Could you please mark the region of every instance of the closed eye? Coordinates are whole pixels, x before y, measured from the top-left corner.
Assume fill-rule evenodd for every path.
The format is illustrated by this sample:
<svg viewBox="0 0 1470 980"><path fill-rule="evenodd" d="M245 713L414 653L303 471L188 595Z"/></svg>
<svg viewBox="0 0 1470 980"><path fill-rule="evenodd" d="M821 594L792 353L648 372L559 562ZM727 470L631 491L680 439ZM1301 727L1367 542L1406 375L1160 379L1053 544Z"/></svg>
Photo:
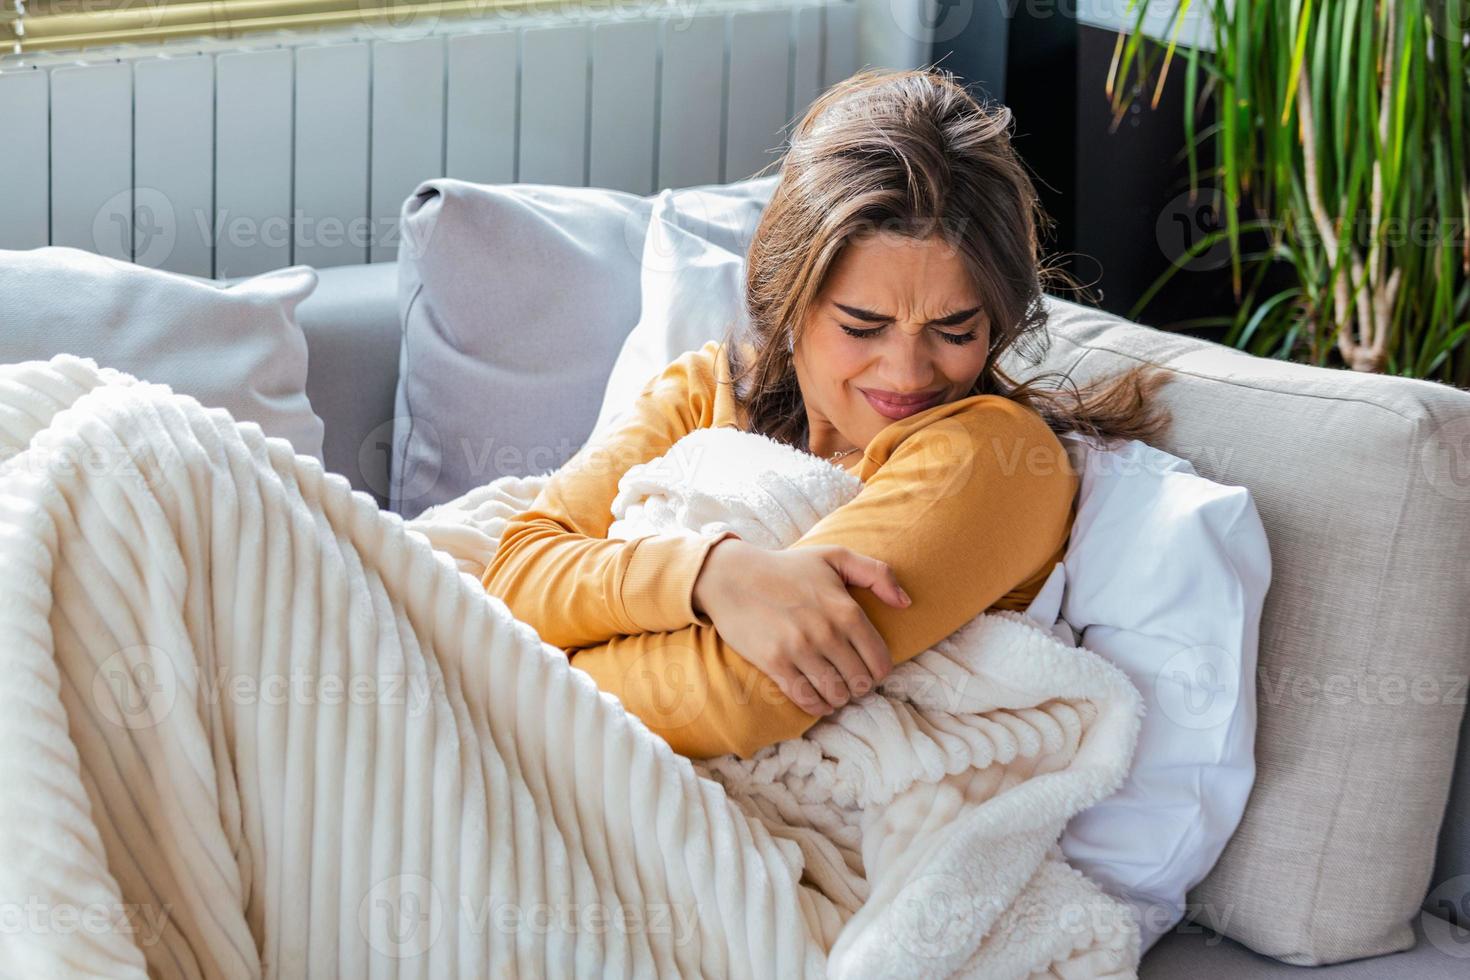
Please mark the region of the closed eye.
<svg viewBox="0 0 1470 980"><path fill-rule="evenodd" d="M946 342L957 345L963 345L974 341L976 337L976 330L972 329L963 333L955 333L943 330L937 330L938 335ZM845 333L853 337L866 339L875 337L884 330L886 326L864 329L838 322Z"/></svg>
<svg viewBox="0 0 1470 980"><path fill-rule="evenodd" d="M859 338L871 338L880 333L891 320L890 316L879 312L834 302L836 308L858 320L879 325L871 328L862 328L837 321L847 335ZM959 326L972 319L981 312L981 306L963 309L929 321L926 326L938 328ZM963 333L953 333L940 329L939 334L946 342L958 345L967 344L975 339L977 331L973 328Z"/></svg>

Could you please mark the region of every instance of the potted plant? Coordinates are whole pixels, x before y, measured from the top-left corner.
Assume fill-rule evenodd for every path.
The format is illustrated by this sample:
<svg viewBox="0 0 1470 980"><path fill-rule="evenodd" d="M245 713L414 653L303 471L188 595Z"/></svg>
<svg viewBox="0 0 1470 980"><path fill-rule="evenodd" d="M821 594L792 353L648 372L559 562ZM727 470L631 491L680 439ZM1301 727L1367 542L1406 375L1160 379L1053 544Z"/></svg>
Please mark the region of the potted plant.
<svg viewBox="0 0 1470 980"><path fill-rule="evenodd" d="M1258 354L1436 380L1470 381L1470 348L1463 344L1470 325L1470 56L1467 52L1470 0L1209 0L1215 51L1178 50L1178 32L1192 1L1181 0L1171 12L1168 43L1147 42L1140 28L1152 0L1136 0L1134 30L1119 34L1106 88L1117 120L1150 87L1155 104L1173 62L1186 61L1185 129L1191 192L1218 195L1221 226L1200 238L1138 301L1134 316L1169 278L1197 254L1227 241L1238 312L1229 318L1224 342ZM1208 139L1214 163L1202 172L1198 148ZM1200 126L1201 106L1213 104L1214 121Z"/></svg>

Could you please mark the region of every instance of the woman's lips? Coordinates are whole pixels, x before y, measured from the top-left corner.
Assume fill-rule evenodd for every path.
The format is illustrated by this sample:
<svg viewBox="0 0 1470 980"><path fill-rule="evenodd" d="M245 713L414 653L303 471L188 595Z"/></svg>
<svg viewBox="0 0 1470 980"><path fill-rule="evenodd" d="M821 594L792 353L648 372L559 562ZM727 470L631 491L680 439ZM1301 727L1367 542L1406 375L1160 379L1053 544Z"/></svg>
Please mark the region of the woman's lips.
<svg viewBox="0 0 1470 980"><path fill-rule="evenodd" d="M890 393L879 393L859 388L861 392L872 407L881 414L890 419L902 419L939 404L944 396L942 391L926 396L919 396L922 400L914 400L915 396L897 396Z"/></svg>

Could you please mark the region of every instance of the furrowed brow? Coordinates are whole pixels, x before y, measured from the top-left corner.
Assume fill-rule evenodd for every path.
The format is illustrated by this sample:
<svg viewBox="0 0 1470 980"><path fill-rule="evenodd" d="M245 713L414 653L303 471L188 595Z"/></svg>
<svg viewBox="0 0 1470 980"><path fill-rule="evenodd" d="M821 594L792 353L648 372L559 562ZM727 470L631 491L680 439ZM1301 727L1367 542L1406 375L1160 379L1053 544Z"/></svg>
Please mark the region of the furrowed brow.
<svg viewBox="0 0 1470 980"><path fill-rule="evenodd" d="M834 306L851 316L862 321L876 323L886 323L892 321L891 317L881 313L834 302ZM927 325L944 326L956 326L965 322L980 312L981 307L977 307L961 310L943 317L928 321Z"/></svg>
<svg viewBox="0 0 1470 980"><path fill-rule="evenodd" d="M833 303L836 307L853 317L866 322L882 323L891 322L891 317L869 310L853 307L840 303Z"/></svg>
<svg viewBox="0 0 1470 980"><path fill-rule="evenodd" d="M957 326L967 321L980 312L981 307L976 307L959 311L934 320L929 321L929 325L950 326Z"/></svg>

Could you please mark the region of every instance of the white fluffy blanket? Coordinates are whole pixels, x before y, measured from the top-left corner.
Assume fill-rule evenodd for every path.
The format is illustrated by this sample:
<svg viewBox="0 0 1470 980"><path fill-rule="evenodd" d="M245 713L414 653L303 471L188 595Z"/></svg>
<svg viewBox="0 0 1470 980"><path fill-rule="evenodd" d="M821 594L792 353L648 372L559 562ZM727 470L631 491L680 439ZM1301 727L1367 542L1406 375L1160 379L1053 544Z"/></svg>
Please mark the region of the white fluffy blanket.
<svg viewBox="0 0 1470 980"><path fill-rule="evenodd" d="M477 976L1123 976L1135 971L1138 939L1130 915L1064 862L1055 843L1067 818L1120 785L1136 738L1139 697L1120 671L1011 615L984 616L892 674L882 691L752 761L681 759L479 586L478 575L508 517L533 496L542 478L498 481L407 525L256 426L83 359L0 365L0 936L0 974L31 977ZM629 491L622 526L663 519L658 494ZM678 517L677 481L663 481L669 517Z"/></svg>

